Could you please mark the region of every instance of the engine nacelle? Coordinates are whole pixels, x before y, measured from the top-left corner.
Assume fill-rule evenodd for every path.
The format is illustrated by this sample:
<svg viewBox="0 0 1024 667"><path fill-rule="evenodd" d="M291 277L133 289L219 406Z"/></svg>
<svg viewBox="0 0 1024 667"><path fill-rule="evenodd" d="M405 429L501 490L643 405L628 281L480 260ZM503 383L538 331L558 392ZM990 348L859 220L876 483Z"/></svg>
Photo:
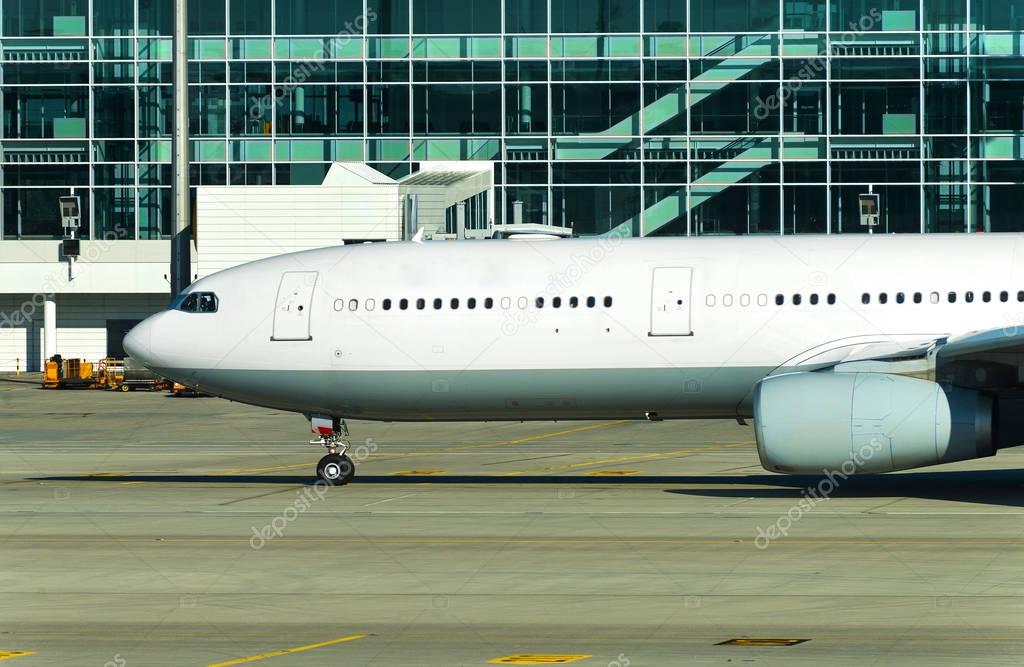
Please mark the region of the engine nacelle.
<svg viewBox="0 0 1024 667"><path fill-rule="evenodd" d="M934 382L896 375L865 373L797 373L766 378L756 386L754 400L756 441L761 464L771 472L817 474L840 471L846 474L888 472L991 456L996 453L995 402L991 397L972 390L958 389L947 391Z"/></svg>

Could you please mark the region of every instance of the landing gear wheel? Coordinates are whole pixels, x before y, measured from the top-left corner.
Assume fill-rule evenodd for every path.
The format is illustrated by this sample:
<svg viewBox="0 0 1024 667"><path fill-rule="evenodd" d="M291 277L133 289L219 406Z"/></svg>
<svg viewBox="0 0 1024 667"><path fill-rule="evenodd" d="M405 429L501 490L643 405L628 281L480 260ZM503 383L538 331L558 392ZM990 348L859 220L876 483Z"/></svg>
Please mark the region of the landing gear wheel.
<svg viewBox="0 0 1024 667"><path fill-rule="evenodd" d="M120 386L120 391L127 393L127 392L131 391L131 388L128 384L124 384Z"/></svg>
<svg viewBox="0 0 1024 667"><path fill-rule="evenodd" d="M316 472L318 479L326 483L331 486L342 486L351 482L355 474L355 466L351 459L347 456L342 454L333 453L325 456L321 459L317 466Z"/></svg>

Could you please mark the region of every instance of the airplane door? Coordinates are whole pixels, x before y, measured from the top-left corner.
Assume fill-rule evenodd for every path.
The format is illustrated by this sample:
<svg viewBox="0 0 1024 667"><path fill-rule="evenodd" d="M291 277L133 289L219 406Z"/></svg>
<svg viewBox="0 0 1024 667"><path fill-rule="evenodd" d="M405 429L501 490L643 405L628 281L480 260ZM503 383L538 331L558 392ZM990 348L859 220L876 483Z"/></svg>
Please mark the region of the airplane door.
<svg viewBox="0 0 1024 667"><path fill-rule="evenodd" d="M278 291L274 319L272 341L312 341L310 323L314 291L318 277L318 272L310 272L286 272L282 276Z"/></svg>
<svg viewBox="0 0 1024 667"><path fill-rule="evenodd" d="M693 336L691 320L692 267L659 267L654 269L652 281L651 324L649 336Z"/></svg>

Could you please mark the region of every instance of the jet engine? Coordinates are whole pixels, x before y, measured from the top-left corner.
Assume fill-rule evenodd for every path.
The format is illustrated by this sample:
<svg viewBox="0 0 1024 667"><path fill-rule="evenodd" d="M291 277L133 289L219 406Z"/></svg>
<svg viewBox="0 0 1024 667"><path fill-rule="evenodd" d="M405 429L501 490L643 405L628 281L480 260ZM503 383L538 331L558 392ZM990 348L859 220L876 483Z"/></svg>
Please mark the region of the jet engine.
<svg viewBox="0 0 1024 667"><path fill-rule="evenodd" d="M845 474L889 472L990 456L996 453L996 401L990 396L973 390L954 388L948 391L935 382L891 374L809 372L772 376L757 384L754 401L756 439L760 461L767 470L781 473L822 474L841 471Z"/></svg>

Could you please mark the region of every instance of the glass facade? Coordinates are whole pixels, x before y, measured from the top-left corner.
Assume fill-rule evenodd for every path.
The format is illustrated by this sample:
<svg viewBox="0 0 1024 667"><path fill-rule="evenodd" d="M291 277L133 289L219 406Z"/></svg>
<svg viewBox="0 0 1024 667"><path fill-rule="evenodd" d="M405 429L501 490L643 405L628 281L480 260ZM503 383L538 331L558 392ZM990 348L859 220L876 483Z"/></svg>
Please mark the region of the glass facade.
<svg viewBox="0 0 1024 667"><path fill-rule="evenodd" d="M318 184L331 161L364 161L397 178L428 160L494 160L499 204L495 222L511 221L515 202L521 202L525 221L574 227L581 236L614 231L642 235L862 233L857 197L870 189L880 195L883 232L1023 231L1017 208L1024 197L1024 0L259 0L189 0L189 106L193 185ZM87 236L138 239L165 238L170 230L171 38L173 4L168 0L0 0L3 238L46 238L60 234L56 197L75 186L87 210Z"/></svg>

